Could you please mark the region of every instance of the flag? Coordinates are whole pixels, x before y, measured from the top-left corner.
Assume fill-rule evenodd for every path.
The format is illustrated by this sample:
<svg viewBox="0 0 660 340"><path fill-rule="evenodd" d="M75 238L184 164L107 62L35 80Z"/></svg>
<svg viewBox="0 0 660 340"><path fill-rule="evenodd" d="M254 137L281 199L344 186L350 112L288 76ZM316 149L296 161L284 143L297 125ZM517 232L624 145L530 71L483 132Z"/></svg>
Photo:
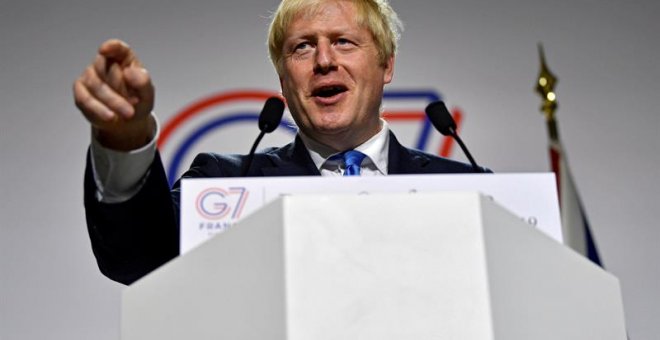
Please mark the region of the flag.
<svg viewBox="0 0 660 340"><path fill-rule="evenodd" d="M587 217L585 213L569 168L565 153L560 142L551 140L550 141L549 149L552 169L556 177L561 216L564 243L576 251L582 254L596 264L602 267L602 263L591 232Z"/></svg>
<svg viewBox="0 0 660 340"><path fill-rule="evenodd" d="M543 49L539 44L539 50L541 69L535 89L543 98L541 109L545 116L548 132L551 167L556 176L557 185L561 216L564 243L596 264L602 267L602 263L597 248L590 230L590 227L569 168L565 152L560 141L555 115L558 104L554 88L558 79L551 73L546 64Z"/></svg>

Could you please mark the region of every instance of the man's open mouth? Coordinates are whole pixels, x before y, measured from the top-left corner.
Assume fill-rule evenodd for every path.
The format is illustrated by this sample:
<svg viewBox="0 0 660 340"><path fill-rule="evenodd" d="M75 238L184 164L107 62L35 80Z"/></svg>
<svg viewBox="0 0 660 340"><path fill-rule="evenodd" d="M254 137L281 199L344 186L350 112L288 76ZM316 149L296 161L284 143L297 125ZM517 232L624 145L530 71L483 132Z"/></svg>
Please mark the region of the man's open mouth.
<svg viewBox="0 0 660 340"><path fill-rule="evenodd" d="M313 90L312 95L313 97L329 98L347 91L348 90L345 86L341 85L333 85L329 86L322 86Z"/></svg>

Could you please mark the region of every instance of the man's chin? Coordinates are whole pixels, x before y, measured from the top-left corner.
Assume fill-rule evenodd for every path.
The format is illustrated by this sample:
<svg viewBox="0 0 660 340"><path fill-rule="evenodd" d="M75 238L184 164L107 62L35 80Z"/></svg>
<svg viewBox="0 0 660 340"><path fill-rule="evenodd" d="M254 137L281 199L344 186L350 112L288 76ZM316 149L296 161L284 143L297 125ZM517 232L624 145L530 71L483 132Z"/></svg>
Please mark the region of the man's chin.
<svg viewBox="0 0 660 340"><path fill-rule="evenodd" d="M304 131L304 134L320 143L339 151L343 151L349 148L352 148L364 142L364 131L347 125L335 125L331 126L319 126L307 132Z"/></svg>
<svg viewBox="0 0 660 340"><path fill-rule="evenodd" d="M338 138L344 135L350 131L350 128L343 126L323 126L321 127L317 127L310 131L313 136Z"/></svg>

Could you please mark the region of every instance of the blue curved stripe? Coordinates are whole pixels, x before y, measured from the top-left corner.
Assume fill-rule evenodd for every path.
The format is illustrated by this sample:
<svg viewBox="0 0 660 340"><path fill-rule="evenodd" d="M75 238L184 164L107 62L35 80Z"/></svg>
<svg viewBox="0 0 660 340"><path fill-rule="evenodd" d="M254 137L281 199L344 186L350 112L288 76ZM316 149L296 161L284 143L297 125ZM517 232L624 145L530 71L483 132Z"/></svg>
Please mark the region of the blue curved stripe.
<svg viewBox="0 0 660 340"><path fill-rule="evenodd" d="M257 122L260 114L252 112L248 112L246 113L233 113L210 121L202 125L183 141L177 149L167 171L167 176L170 187L173 185L177 178L178 170L185 156L196 143L203 137L214 130L232 124L248 122ZM297 133L297 129L293 126L294 124L286 120L282 120L278 126L293 134Z"/></svg>
<svg viewBox="0 0 660 340"><path fill-rule="evenodd" d="M436 101L441 99L441 95L433 90L385 90L383 95L385 99L425 99L431 102Z"/></svg>

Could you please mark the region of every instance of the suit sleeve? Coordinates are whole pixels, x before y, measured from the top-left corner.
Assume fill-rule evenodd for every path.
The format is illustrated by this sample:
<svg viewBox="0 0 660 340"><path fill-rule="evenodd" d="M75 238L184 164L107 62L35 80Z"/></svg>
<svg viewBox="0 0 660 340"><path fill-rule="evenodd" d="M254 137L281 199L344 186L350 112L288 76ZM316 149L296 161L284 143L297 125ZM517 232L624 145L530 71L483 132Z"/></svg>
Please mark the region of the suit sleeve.
<svg viewBox="0 0 660 340"><path fill-rule="evenodd" d="M96 199L96 188L88 153L84 184L84 199L88 229L93 251L101 272L111 279L124 284L130 284L178 255L179 249L178 212L174 200L178 200L178 195L174 196L170 194L169 187L160 157L157 153L149 170L148 176L141 190L129 200L121 203L102 203Z"/></svg>

